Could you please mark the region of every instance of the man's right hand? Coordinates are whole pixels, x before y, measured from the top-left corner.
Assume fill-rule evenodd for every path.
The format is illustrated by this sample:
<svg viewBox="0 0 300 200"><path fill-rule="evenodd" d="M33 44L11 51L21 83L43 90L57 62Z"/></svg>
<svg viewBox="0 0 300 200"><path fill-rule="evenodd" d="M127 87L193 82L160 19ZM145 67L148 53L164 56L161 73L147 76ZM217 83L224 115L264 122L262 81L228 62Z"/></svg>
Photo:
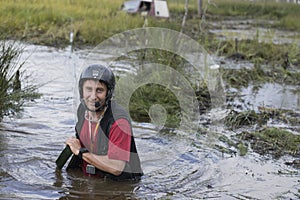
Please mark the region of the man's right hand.
<svg viewBox="0 0 300 200"><path fill-rule="evenodd" d="M74 155L78 155L81 147L80 141L76 138L74 137L70 137L72 138L68 138L66 141L66 144L70 146L70 148Z"/></svg>

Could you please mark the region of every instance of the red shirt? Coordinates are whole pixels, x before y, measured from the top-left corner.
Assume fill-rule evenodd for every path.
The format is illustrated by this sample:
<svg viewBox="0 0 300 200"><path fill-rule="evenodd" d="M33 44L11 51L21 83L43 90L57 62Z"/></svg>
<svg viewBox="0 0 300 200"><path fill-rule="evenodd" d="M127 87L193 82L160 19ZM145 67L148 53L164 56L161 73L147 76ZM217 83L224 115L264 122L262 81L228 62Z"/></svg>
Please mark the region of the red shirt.
<svg viewBox="0 0 300 200"><path fill-rule="evenodd" d="M113 124L110 129L109 136L108 152L107 154L109 159L122 160L128 162L129 162L130 156L131 134L131 130L129 122L125 119L117 119ZM80 135L80 139L83 145L87 148L92 152L95 153L98 148L98 144L99 144L97 135L98 133L98 129L96 130L96 134L94 134L94 132L97 127L97 123L93 122L89 122L88 120L85 120L82 127ZM94 135L93 139L90 135Z"/></svg>

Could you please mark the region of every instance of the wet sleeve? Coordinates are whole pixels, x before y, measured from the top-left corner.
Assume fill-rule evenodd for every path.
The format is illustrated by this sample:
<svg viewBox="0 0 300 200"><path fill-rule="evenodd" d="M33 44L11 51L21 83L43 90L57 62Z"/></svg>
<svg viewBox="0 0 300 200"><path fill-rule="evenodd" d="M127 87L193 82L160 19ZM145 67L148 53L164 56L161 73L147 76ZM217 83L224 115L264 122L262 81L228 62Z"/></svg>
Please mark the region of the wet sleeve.
<svg viewBox="0 0 300 200"><path fill-rule="evenodd" d="M115 121L111 127L110 132L110 138L108 152L108 156L110 159L121 160L129 162L130 154L131 134L131 128L129 122L125 119L119 119Z"/></svg>

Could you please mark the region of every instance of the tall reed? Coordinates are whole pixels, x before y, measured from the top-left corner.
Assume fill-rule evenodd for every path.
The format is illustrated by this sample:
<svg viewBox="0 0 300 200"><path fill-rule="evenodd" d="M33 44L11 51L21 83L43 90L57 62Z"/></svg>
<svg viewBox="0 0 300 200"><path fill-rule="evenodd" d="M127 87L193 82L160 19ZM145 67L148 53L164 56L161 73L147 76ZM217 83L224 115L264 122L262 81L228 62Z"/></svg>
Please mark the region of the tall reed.
<svg viewBox="0 0 300 200"><path fill-rule="evenodd" d="M36 98L40 96L36 91L37 86L31 85L22 85L22 68L25 62L20 62L20 57L23 51L22 47L19 46L12 42L2 41L0 44L0 120L6 115L12 115L16 114L21 110L24 103L29 99Z"/></svg>

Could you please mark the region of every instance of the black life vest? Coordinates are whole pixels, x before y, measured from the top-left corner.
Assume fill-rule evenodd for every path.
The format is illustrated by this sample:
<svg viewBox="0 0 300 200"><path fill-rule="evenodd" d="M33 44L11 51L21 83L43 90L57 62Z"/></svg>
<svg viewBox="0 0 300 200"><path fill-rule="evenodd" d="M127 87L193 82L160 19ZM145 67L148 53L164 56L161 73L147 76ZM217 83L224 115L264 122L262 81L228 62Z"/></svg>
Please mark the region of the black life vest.
<svg viewBox="0 0 300 200"><path fill-rule="evenodd" d="M97 134L99 145L98 143L98 148L96 154L99 155L107 155L108 150L109 136L110 129L115 121L122 118L127 120L131 127L131 120L129 116L125 110L119 105L113 101L109 101L107 109L100 123L100 127L98 131L98 136ZM143 174L139 157L137 151L135 141L133 135L132 126L131 128L131 133L130 158L129 162L127 162L123 171L121 175L117 176L103 171L98 169L103 175L107 177L115 180L119 180L130 179L139 180ZM75 127L76 133L76 137L80 139L80 134L85 118L85 110L84 105L80 104L77 111L78 122L77 122ZM73 156L72 160L71 160L67 169L77 167L81 164L78 160L77 156Z"/></svg>

